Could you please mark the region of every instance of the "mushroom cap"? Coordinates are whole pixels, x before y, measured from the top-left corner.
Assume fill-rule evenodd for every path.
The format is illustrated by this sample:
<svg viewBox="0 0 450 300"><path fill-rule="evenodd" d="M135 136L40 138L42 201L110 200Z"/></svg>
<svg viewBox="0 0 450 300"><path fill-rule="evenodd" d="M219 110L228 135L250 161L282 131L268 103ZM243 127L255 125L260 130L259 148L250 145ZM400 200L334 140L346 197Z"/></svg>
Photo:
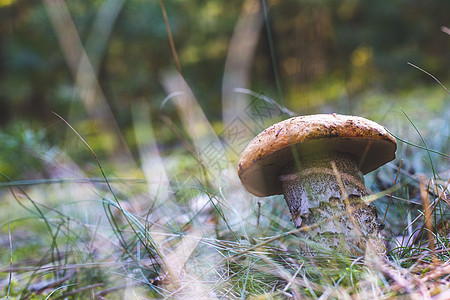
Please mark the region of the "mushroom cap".
<svg viewBox="0 0 450 300"><path fill-rule="evenodd" d="M238 168L238 174L244 187L251 193L257 196L269 196L283 193L281 181L279 179L280 171L284 166L293 161L295 156L301 160L309 155L324 152L342 152L352 155L357 163L361 172L365 174L394 159L397 146L395 138L380 125L362 117L335 114L319 114L293 117L275 124L264 130L253 139L242 153Z"/></svg>

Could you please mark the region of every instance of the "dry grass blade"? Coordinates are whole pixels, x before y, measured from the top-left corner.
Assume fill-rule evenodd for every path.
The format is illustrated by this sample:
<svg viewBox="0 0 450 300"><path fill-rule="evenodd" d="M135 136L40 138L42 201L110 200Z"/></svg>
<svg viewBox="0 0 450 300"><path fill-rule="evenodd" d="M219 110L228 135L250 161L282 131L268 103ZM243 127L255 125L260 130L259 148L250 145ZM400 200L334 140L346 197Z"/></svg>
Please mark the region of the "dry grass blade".
<svg viewBox="0 0 450 300"><path fill-rule="evenodd" d="M404 269L399 266L394 265L385 260L380 259L376 262L375 266L384 274L393 280L394 284L391 288L400 292L404 292L408 295L409 299L431 299L431 296L427 288L422 281L417 278L407 270Z"/></svg>
<svg viewBox="0 0 450 300"><path fill-rule="evenodd" d="M278 110L291 117L298 116L298 114L279 104L274 100L262 94L254 92L254 91L244 88L238 87L240 88L234 88L233 92L247 94L262 100L271 105L272 105L278 109Z"/></svg>
<svg viewBox="0 0 450 300"><path fill-rule="evenodd" d="M348 215L358 236L358 238L361 237L362 233L361 229L357 223L352 213L352 212L356 210L352 208L349 201L348 196L343 184L340 173L339 172L334 161L331 162L331 163L334 175L335 176L338 183L341 194L344 199L344 200Z"/></svg>
<svg viewBox="0 0 450 300"><path fill-rule="evenodd" d="M147 187L150 198L158 200L158 202L167 202L173 192L170 186L168 174L159 150L154 127L150 118L150 107L146 104L134 105L132 112L134 127L134 135L136 140L139 156L142 166L143 171L147 181Z"/></svg>
<svg viewBox="0 0 450 300"><path fill-rule="evenodd" d="M60 0L44 0L45 7L52 23L62 51L65 57L68 66L76 82L76 86L87 113L97 124L103 133L108 133L117 144L115 148L120 151L116 151L115 155L119 156L123 163L131 167L135 167L136 165L130 151L127 146L104 94L96 77L96 71L91 62L84 48L77 30L73 21L66 3ZM111 160L117 159L117 157L112 156ZM118 11L121 7L119 4Z"/></svg>
<svg viewBox="0 0 450 300"><path fill-rule="evenodd" d="M88 290L92 290L96 288L101 287L105 284L102 283L98 283L96 284L88 285L74 290L66 293L54 299L56 300L63 299L67 299L67 297L81 293Z"/></svg>
<svg viewBox="0 0 450 300"><path fill-rule="evenodd" d="M58 286L63 284L74 276L76 276L76 272L73 268L73 270L69 270L65 276L56 279L46 280L41 281L30 285L29 288L30 291L33 292L37 294L41 294L42 293L46 290L52 288L58 287Z"/></svg>
<svg viewBox="0 0 450 300"><path fill-rule="evenodd" d="M449 205L447 200L446 202L445 194L448 188L450 182L450 178L448 180L440 195L439 195L437 199L434 203L432 207L430 203L429 205L426 209L430 215L434 213L439 204L441 200L443 200ZM427 221L425 221L418 232L415 236L411 244L410 248L415 244L421 235L424 229L427 225ZM423 189L420 186L420 175L419 178L419 189L421 193L421 197L426 197L424 198L428 199L428 192L425 187L425 195L422 194ZM420 215L411 223L414 223L422 217L422 215ZM428 230L429 233L434 231L432 231ZM429 241L433 244L432 240ZM423 200L421 204L424 204Z"/></svg>
<svg viewBox="0 0 450 300"><path fill-rule="evenodd" d="M438 260L436 256L435 250L435 246L433 242L434 238L433 235L432 212L430 208L430 204L429 200L425 180L426 182L426 178L423 176L421 176L420 181L420 194L422 199L424 212L425 224L425 225L427 229L427 233L429 242L429 246L431 251L432 257L434 264L438 264Z"/></svg>
<svg viewBox="0 0 450 300"><path fill-rule="evenodd" d="M97 300L98 299L102 300L108 298L103 297L109 294L117 291L126 289L129 285L128 283L126 284L124 284L116 286L111 288L103 289L100 291L96 292L95 296ZM139 285L139 283L134 283L134 285Z"/></svg>
<svg viewBox="0 0 450 300"><path fill-rule="evenodd" d="M450 91L438 80L435 76L419 67L409 62L407 64L421 71L426 74L432 78L438 83L442 86L447 93L448 94L450 95Z"/></svg>
<svg viewBox="0 0 450 300"><path fill-rule="evenodd" d="M443 264L439 266L436 266L436 268L429 272L424 276L422 278L423 281L426 282L433 280L434 280L445 275L449 275L450 273L450 262L448 261Z"/></svg>
<svg viewBox="0 0 450 300"><path fill-rule="evenodd" d="M445 291L438 294L432 297L432 300L446 300L450 299L450 288Z"/></svg>
<svg viewBox="0 0 450 300"><path fill-rule="evenodd" d="M287 283L283 290L283 292L285 292L289 289L291 289L293 296L294 299L302 299L301 294L297 286L297 276L301 269L301 267L297 269L295 273L291 276L288 272L277 263L276 263L266 256L267 255L262 254L258 254L262 259L262 260L268 264L276 276L277 276L283 279Z"/></svg>
<svg viewBox="0 0 450 300"><path fill-rule="evenodd" d="M440 194L438 199L442 199L450 208L450 199L448 191L447 192L450 182L450 177L447 181L445 186Z"/></svg>
<svg viewBox="0 0 450 300"><path fill-rule="evenodd" d="M12 240L11 233L10 218L8 213L8 234L10 253L10 262L9 260L10 269L12 269L13 263L13 253ZM12 277L12 273L10 270L8 280L7 299L9 298L10 291L11 287Z"/></svg>
<svg viewBox="0 0 450 300"><path fill-rule="evenodd" d="M166 9L163 0L159 1L161 9L161 10L163 14L165 24L169 40L170 46L172 53L172 55L175 61L175 64L179 74L182 74L180 61L178 56L173 38L172 32L170 26Z"/></svg>
<svg viewBox="0 0 450 300"><path fill-rule="evenodd" d="M441 29L441 31L449 35L450 35L450 28L445 26L442 26Z"/></svg>
<svg viewBox="0 0 450 300"><path fill-rule="evenodd" d="M382 224L385 224L385 222L387 214L392 198L395 188L397 182L398 176L400 172L403 160L400 160L400 162L398 166L398 168L392 189L392 192L391 190L390 195L385 212L383 219Z"/></svg>
<svg viewBox="0 0 450 300"><path fill-rule="evenodd" d="M250 75L255 53L263 23L263 19L260 0L246 0L244 4L229 44L224 70L222 86L222 92L223 122L227 124L231 123L246 107L248 103L247 99L241 95L235 95L232 90L237 86L248 87L250 82Z"/></svg>
<svg viewBox="0 0 450 300"><path fill-rule="evenodd" d="M209 122L205 114L188 85L185 81L181 74L168 72L163 75L162 84L170 95L183 90L181 99L174 99L174 103L185 130L187 131L192 141L193 147L190 147L193 157L202 163L198 164L200 174L204 175L204 182L207 187L213 187L218 189L220 185L220 172L225 169L229 168L230 164L223 145Z"/></svg>

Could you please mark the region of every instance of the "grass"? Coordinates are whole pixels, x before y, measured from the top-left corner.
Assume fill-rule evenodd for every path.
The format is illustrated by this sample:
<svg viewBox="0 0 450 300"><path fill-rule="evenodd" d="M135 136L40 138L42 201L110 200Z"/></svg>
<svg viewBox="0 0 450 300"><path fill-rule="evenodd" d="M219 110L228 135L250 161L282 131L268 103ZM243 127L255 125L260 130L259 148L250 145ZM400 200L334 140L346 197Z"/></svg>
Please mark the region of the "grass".
<svg viewBox="0 0 450 300"><path fill-rule="evenodd" d="M135 124L132 133L139 165L125 148L118 152L101 149L101 136L85 137L76 125L61 119L57 126L69 128L66 142L45 144L50 151L44 151L42 132L20 128L4 137L13 147L8 150L13 160L24 143L32 161L20 165L24 174L34 179L27 180L17 173L14 179L4 175L0 187L0 299L138 299L165 298L212 299L216 298L277 299L448 299L450 287L449 163L449 117L448 98L440 87L418 88L404 93L392 94L371 90L361 95L359 103L339 103L333 110L366 116L386 126L398 139L397 159L365 177L368 186L376 193L370 199L378 209L380 220L386 213L384 233L388 247L387 257L374 255L348 256L301 239L295 235L300 229L294 229L283 196L257 198L246 192L237 178L236 165L241 150L254 134L272 123L292 113L260 93L241 88L240 93L253 96L247 107L220 127L221 131L214 130L183 78L169 74L162 80L169 94L158 112L163 120L150 120L146 105L134 107L132 113ZM161 149L160 140L167 140L168 127L178 146ZM310 243L316 254L308 255L299 251L303 243ZM172 104L180 120L167 117L164 112ZM104 124L114 122L106 109ZM175 44L171 41L174 58L178 61ZM82 66L89 71L92 66L84 60ZM81 148L84 157L74 161L70 157L78 157ZM85 83L78 82L80 90L86 89ZM122 140L113 129L112 137ZM91 92L101 94L97 86Z"/></svg>
<svg viewBox="0 0 450 300"><path fill-rule="evenodd" d="M1 237L2 247L1 258L3 262L0 283L5 295L3 299L121 298L245 298L258 299L311 298L332 299L404 297L408 298L447 297L450 272L448 176L448 139L428 141L424 133L433 130L414 123L414 117L399 113L404 119L408 134L396 131L395 124L391 131L400 135L398 159L366 177L368 185L378 193L373 196L381 219L387 207L387 195L392 195L385 223L385 233L390 249L387 257L368 256L350 257L314 244L316 255L306 255L300 251L300 244L307 242L297 238L282 196L258 199L247 193L237 180L233 163L220 170L196 167L197 161L207 161L202 151L187 151L178 158L159 156L162 167L168 158L172 164L185 167L165 169L168 180L165 186L151 177L125 179L110 174L92 149L86 148L93 156L93 163L98 162L98 178L83 176L82 165L76 170L68 168L72 164L61 150L51 168L59 168L58 176L27 181L3 180L1 207ZM421 173L410 170L411 166L419 169ZM80 139L87 147L89 142Z"/></svg>

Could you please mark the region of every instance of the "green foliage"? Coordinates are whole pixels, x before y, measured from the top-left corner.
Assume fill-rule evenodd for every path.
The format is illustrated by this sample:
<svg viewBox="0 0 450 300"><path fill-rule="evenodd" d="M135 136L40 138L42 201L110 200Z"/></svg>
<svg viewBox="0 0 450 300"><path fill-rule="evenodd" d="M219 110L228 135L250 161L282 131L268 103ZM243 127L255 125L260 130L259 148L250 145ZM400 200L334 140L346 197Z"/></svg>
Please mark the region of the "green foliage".
<svg viewBox="0 0 450 300"><path fill-rule="evenodd" d="M47 136L44 130L39 130L33 129L25 123L21 122L16 122L10 126L5 130L0 132L0 154L0 172L5 175L11 178L26 178L34 173L41 174L44 170L45 163L53 160L55 153L48 144ZM7 180L4 177L2 181Z"/></svg>
<svg viewBox="0 0 450 300"><path fill-rule="evenodd" d="M405 1L355 1L278 1L270 7L269 14L279 76L290 107L296 109L314 108L316 101L324 101L320 94L311 94L304 100L296 98L306 90L324 88L324 82L339 83L341 93L331 92L324 95L327 101L340 98L345 92L350 96L374 86L388 87L395 90L416 84L418 79L429 82L421 73L412 70L405 62L410 61L423 67L444 81L448 80L448 51L449 39L439 31L439 26L446 23L449 1L430 1L426 3ZM160 84L161 73L175 66L159 1L125 1L120 10L109 37L101 44L97 44L95 35L104 34L96 24L107 24L106 14L113 9L102 1L68 2L68 9L89 58L99 76L99 82L122 128L131 127L127 112L131 104L140 101L150 101L156 110L166 95ZM38 1L18 1L0 10L1 55L5 57L0 73L0 106L3 112L2 123L19 118L32 118L47 125L50 111L66 112L80 99L76 90L62 93L74 85L74 78L70 73L45 5ZM239 1L193 1L172 1L165 3L171 30L183 72L209 117L214 120L220 117L220 94L224 64L229 41L242 7ZM252 79L255 89L272 94L275 89L264 27L260 33L260 40L253 65Z"/></svg>

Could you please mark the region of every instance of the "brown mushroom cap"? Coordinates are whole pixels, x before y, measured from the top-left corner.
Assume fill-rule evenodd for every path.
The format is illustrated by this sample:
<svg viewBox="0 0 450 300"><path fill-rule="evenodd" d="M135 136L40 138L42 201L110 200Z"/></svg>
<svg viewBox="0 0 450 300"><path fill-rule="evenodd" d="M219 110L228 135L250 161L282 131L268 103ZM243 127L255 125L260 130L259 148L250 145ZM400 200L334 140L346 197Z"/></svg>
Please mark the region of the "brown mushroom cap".
<svg viewBox="0 0 450 300"><path fill-rule="evenodd" d="M264 130L253 139L242 153L238 168L238 174L242 183L249 192L257 196L268 196L283 193L281 182L279 181L280 169L294 160L294 150L300 159L309 155L324 152L340 152L347 153L353 156L363 174L367 173L394 159L397 145L395 138L386 131L381 125L361 117L335 114L319 114L294 117L275 124Z"/></svg>

